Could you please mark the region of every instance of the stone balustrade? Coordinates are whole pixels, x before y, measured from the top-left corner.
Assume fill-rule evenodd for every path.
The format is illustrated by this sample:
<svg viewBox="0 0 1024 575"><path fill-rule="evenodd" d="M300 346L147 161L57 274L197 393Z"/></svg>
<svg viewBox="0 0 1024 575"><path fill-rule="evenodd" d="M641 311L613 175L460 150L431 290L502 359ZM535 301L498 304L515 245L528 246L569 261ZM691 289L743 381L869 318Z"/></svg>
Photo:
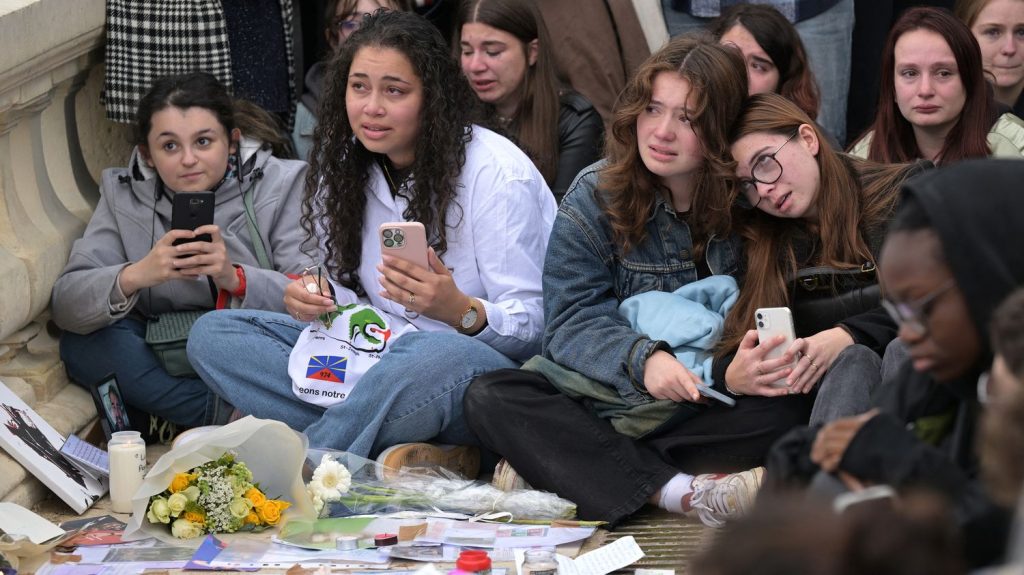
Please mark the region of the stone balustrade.
<svg viewBox="0 0 1024 575"><path fill-rule="evenodd" d="M103 168L126 163L128 151L126 127L106 121L99 97L103 81L104 0L0 0L0 235L0 379L62 434L77 432L96 416L89 393L68 383L58 352L57 339L46 329L51 286L65 264L72 244L82 233L97 201L99 176ZM0 450L0 498L30 507L49 492L15 461Z"/></svg>

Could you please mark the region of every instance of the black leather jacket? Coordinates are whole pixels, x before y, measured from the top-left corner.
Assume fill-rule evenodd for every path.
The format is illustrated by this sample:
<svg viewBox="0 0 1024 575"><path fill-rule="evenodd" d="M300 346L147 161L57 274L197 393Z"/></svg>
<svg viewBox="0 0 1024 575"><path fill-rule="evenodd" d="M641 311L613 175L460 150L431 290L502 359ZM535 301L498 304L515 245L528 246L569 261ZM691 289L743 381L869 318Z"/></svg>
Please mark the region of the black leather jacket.
<svg viewBox="0 0 1024 575"><path fill-rule="evenodd" d="M567 90L561 96L561 107L559 119L559 156L557 170L554 181L549 183L556 200L559 204L578 172L600 159L604 133L603 121L597 111L587 99L575 91Z"/></svg>

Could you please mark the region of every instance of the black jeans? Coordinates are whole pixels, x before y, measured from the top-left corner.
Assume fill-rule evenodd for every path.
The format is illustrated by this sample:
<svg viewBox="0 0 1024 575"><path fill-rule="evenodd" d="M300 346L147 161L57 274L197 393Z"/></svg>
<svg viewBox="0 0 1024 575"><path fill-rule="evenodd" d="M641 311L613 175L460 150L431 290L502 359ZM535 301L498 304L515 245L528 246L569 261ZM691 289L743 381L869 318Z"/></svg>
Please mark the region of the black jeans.
<svg viewBox="0 0 1024 575"><path fill-rule="evenodd" d="M767 450L778 437L796 425L806 424L811 406L810 397L802 395L773 398L741 396L733 408L714 402L687 418L669 422L640 440L619 433L606 421L596 416L587 406L562 394L542 375L529 371L508 368L480 376L468 387L464 399L464 412L467 422L485 446L506 458L515 470L535 488L551 491L576 503L580 519L607 521L614 525L637 510L676 473L730 473L762 465Z"/></svg>

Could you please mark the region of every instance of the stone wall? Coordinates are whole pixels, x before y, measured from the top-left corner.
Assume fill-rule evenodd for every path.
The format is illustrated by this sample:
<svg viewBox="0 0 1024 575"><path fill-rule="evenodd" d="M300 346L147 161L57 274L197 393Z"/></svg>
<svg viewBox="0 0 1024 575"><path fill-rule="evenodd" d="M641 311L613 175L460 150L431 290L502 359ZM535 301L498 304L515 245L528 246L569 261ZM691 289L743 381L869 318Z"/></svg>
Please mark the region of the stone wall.
<svg viewBox="0 0 1024 575"><path fill-rule="evenodd" d="M58 354L56 338L46 329L51 286L65 264L72 243L82 234L97 199L99 174L104 167L126 163L128 150L126 128L107 121L98 99L102 84L104 0L0 0L0 243L0 379L62 434L75 433L96 417L89 393L69 384ZM0 499L31 507L49 491L0 450Z"/></svg>

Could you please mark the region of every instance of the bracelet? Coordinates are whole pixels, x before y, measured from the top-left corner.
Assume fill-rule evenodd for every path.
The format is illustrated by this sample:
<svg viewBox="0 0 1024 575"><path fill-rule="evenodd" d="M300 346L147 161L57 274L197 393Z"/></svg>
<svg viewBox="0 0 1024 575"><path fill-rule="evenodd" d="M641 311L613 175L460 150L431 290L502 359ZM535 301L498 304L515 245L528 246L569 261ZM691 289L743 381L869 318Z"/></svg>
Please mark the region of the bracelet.
<svg viewBox="0 0 1024 575"><path fill-rule="evenodd" d="M736 396L742 396L746 394L744 394L733 390L729 387L728 383L725 383L724 386L726 391L730 394Z"/></svg>
<svg viewBox="0 0 1024 575"><path fill-rule="evenodd" d="M236 265L235 268L236 277L239 279L239 283L235 290L230 292L233 297L240 298L244 298L246 291L246 278L244 270L241 266Z"/></svg>

